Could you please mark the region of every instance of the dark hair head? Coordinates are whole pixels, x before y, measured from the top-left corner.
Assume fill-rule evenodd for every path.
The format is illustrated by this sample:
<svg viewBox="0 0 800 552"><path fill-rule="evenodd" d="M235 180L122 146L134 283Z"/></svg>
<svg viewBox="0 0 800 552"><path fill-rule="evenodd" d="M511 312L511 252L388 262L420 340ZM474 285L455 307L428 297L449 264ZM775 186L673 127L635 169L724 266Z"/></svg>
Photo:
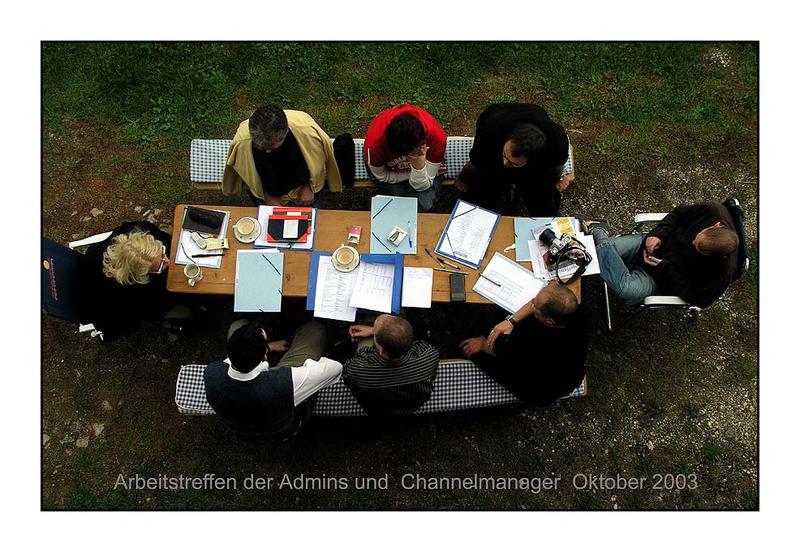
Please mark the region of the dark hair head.
<svg viewBox="0 0 800 552"><path fill-rule="evenodd" d="M408 321L400 317L391 315L381 315L376 321L375 327L377 326L374 336L375 341L383 350L388 357L392 359L396 359L407 353L413 344L414 338L412 326Z"/></svg>
<svg viewBox="0 0 800 552"><path fill-rule="evenodd" d="M697 247L699 252L705 255L711 255L722 256L731 254L737 250L739 246L739 238L736 232L726 227L720 227L714 226L705 229L700 237L697 241Z"/></svg>
<svg viewBox="0 0 800 552"><path fill-rule="evenodd" d="M565 286L558 284L550 284L542 290L545 294L539 309L543 316L550 318L559 325L566 325L579 306L577 298L573 292Z"/></svg>
<svg viewBox="0 0 800 552"><path fill-rule="evenodd" d="M239 372L246 373L250 371L263 361L264 357L267 352L267 341L262 333L263 327L258 322L249 322L239 328L229 337L226 345L228 356L231 362L232 367Z"/></svg>
<svg viewBox="0 0 800 552"><path fill-rule="evenodd" d="M519 123L514 129L510 137L511 145L511 152L514 157L521 157L532 158L546 146L546 137L542 131L537 125L530 123Z"/></svg>
<svg viewBox="0 0 800 552"><path fill-rule="evenodd" d="M425 130L420 120L414 116L409 114L401 114L392 119L385 131L385 138L388 146L398 156L406 155L426 142Z"/></svg>
<svg viewBox="0 0 800 552"><path fill-rule="evenodd" d="M249 119L249 128L253 145L259 149L266 151L285 138L288 131L288 122L285 113L282 109L275 105L268 104L258 108Z"/></svg>

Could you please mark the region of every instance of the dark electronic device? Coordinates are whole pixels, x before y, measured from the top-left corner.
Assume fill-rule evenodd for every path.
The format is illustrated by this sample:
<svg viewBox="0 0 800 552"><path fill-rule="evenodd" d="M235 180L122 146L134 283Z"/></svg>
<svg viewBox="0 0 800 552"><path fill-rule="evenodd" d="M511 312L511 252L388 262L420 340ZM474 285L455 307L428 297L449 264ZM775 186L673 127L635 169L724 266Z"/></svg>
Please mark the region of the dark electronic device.
<svg viewBox="0 0 800 552"><path fill-rule="evenodd" d="M558 238L551 229L548 228L541 232L539 239L547 248L545 259L546 263L556 267L556 277L559 283L566 285L581 277L592 259L585 246L579 241L566 234ZM561 276L562 270L576 268L568 279L564 280Z"/></svg>
<svg viewBox="0 0 800 552"><path fill-rule="evenodd" d="M221 229L222 224L224 220L224 215L220 213L213 211L196 207L187 207L186 214L183 224L183 228L187 230L213 234L218 234Z"/></svg>
<svg viewBox="0 0 800 552"><path fill-rule="evenodd" d="M466 302L465 279L465 274L450 273L450 302Z"/></svg>

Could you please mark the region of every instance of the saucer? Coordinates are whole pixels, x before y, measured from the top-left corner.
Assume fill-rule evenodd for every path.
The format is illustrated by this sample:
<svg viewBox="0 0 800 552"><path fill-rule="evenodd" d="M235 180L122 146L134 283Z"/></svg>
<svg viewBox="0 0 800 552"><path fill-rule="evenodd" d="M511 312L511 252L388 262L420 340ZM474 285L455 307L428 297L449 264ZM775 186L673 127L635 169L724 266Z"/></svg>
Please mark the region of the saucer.
<svg viewBox="0 0 800 552"><path fill-rule="evenodd" d="M250 217L243 217L234 225L233 230L235 238L243 243L252 243L257 239L261 232L261 226L257 219ZM251 222L253 226L252 231L247 234L243 234L239 229L239 225L244 222L245 226L247 222Z"/></svg>
<svg viewBox="0 0 800 552"><path fill-rule="evenodd" d="M349 272L355 269L358 265L360 261L360 257L358 251L352 247L343 245L334 251L331 258L332 264L336 270L343 272Z"/></svg>

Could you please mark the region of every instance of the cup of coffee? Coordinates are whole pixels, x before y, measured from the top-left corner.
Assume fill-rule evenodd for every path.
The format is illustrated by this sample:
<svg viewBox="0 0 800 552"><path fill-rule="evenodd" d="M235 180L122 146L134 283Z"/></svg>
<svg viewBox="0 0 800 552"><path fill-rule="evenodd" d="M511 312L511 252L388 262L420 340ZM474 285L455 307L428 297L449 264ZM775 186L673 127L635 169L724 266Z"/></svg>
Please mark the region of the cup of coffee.
<svg viewBox="0 0 800 552"><path fill-rule="evenodd" d="M332 265L338 270L344 272L350 272L358 266L360 258L357 250L352 247L343 245L335 250L332 256Z"/></svg>
<svg viewBox="0 0 800 552"><path fill-rule="evenodd" d="M184 266L184 274L188 279L188 283L192 287L203 278L202 271L201 267L194 263L189 263Z"/></svg>
<svg viewBox="0 0 800 552"><path fill-rule="evenodd" d="M249 217L241 218L237 223L237 229L241 235L245 236L249 236L253 231L255 227L254 224L253 219Z"/></svg>

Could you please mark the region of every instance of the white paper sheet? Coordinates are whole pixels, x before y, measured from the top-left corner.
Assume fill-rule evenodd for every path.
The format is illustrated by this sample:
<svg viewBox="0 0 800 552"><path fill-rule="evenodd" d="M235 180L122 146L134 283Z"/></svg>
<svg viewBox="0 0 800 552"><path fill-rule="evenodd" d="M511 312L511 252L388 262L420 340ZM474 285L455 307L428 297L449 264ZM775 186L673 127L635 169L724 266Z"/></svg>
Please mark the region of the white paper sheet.
<svg viewBox="0 0 800 552"><path fill-rule="evenodd" d="M545 286L545 282L536 278L533 273L496 251L491 260L478 279L473 290L503 308L510 313L515 313L528 302L532 300L541 289Z"/></svg>
<svg viewBox="0 0 800 552"><path fill-rule="evenodd" d="M175 265L184 265L193 262L202 267L217 268L221 267L222 257L205 257L197 258L193 260L189 258L199 254L223 253L227 250L221 249L214 250L202 249L191 239L191 231L185 230L181 230L179 243L175 259ZM227 232L227 228L230 217L230 211L214 210L217 212L224 214L224 220L221 227L220 236L225 236ZM202 235L208 237L207 233Z"/></svg>
<svg viewBox="0 0 800 552"><path fill-rule="evenodd" d="M357 308L350 307L349 303L360 267L352 272L346 273L338 271L333 267L330 256L319 256L314 309L314 317L324 318L351 322L355 321Z"/></svg>
<svg viewBox="0 0 800 552"><path fill-rule="evenodd" d="M447 230L440 243L438 250L444 254L448 254L477 266L481 261L492 238L494 229L500 216L495 213L474 206L462 201L458 203Z"/></svg>
<svg viewBox="0 0 800 552"><path fill-rule="evenodd" d="M357 270L358 274L349 303L350 307L361 308L380 312L391 313L395 264L361 262Z"/></svg>
<svg viewBox="0 0 800 552"><path fill-rule="evenodd" d="M433 268L405 267L404 271L402 287L402 307L431 308L433 276Z"/></svg>

